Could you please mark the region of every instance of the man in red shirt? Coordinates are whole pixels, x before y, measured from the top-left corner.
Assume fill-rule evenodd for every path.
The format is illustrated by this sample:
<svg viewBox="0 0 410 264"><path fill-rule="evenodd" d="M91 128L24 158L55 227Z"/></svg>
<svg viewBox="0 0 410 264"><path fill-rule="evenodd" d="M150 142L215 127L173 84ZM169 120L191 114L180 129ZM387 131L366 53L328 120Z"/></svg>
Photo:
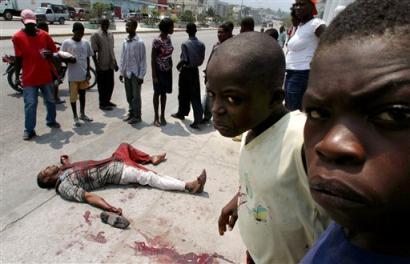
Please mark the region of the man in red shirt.
<svg viewBox="0 0 410 264"><path fill-rule="evenodd" d="M29 140L35 136L36 115L38 99L38 90L42 92L47 111L46 121L48 126L52 128L58 128L61 126L56 121L56 108L53 93L52 75L49 60L54 52L58 51L51 37L45 32L36 28L36 21L35 14L30 9L26 9L21 12L22 21L25 27L14 35L12 39L14 47L16 59L16 83L20 83L20 71L22 67L22 82L24 102L25 118L25 128L23 138L25 140Z"/></svg>

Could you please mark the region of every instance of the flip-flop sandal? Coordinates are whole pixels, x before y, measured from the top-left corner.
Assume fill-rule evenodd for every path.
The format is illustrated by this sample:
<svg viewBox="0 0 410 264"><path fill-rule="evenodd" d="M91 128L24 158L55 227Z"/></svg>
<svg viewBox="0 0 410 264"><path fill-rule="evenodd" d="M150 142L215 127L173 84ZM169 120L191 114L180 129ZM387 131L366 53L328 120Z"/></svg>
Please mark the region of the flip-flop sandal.
<svg viewBox="0 0 410 264"><path fill-rule="evenodd" d="M130 223L126 218L117 214L110 212L105 211L100 214L100 217L102 221L102 222L117 228L124 229L128 227Z"/></svg>
<svg viewBox="0 0 410 264"><path fill-rule="evenodd" d="M199 184L199 186L195 189L192 190L193 195L194 194L198 193L202 193L203 192L207 177L206 172L204 169L203 172L205 172L203 176L201 172L201 176L198 177L197 180Z"/></svg>
<svg viewBox="0 0 410 264"><path fill-rule="evenodd" d="M153 126L160 127L161 126L160 122L157 120L155 120L153 124L155 125Z"/></svg>

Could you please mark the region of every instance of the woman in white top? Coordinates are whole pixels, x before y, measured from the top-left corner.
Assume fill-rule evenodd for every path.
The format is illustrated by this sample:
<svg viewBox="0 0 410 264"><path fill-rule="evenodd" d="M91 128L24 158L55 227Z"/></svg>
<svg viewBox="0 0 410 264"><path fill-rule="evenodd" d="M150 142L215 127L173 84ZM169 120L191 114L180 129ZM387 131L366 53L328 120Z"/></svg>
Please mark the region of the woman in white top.
<svg viewBox="0 0 410 264"><path fill-rule="evenodd" d="M300 22L294 35L290 39L287 44L288 51L286 57L286 68L285 91L285 103L289 110L294 110L301 109L303 96L307 87L310 68L310 63L319 41L320 36L326 27L325 22L322 20L313 16L317 14L316 4L316 0L296 0L293 6L296 17Z"/></svg>

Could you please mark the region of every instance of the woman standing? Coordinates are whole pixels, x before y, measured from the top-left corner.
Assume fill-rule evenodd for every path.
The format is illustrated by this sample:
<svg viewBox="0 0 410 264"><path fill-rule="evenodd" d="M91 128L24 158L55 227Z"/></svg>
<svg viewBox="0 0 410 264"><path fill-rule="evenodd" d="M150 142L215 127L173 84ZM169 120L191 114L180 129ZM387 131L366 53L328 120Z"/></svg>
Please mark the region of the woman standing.
<svg viewBox="0 0 410 264"><path fill-rule="evenodd" d="M172 92L172 56L173 48L169 34L170 36L174 31L174 24L172 20L168 18L164 18L159 24L160 33L159 37L153 40L151 60L153 84L154 88L153 102L155 114L154 121L154 125L159 127L160 126L166 125L165 115L166 99L166 94ZM161 115L158 114L159 106L159 100L161 104Z"/></svg>
<svg viewBox="0 0 410 264"><path fill-rule="evenodd" d="M288 51L286 55L286 68L285 91L285 103L289 110L294 110L301 109L303 95L307 87L311 61L315 50L316 50L320 36L326 27L323 20L314 17L317 13L316 4L316 0L297 0L293 6L296 18L300 22L294 35L289 40L287 45Z"/></svg>

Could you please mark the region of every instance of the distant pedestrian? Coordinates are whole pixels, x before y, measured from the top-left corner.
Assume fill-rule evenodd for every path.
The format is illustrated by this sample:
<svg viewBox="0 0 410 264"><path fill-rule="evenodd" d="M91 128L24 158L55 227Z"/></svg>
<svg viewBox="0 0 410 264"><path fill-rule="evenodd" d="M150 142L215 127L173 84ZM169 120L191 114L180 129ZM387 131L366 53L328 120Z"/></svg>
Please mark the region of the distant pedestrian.
<svg viewBox="0 0 410 264"><path fill-rule="evenodd" d="M205 85L207 82L207 70L208 64L218 46L228 39L234 36L233 35L232 33L234 28L234 24L232 22L228 21L220 25L217 32L218 42L214 44L210 56L209 56L206 68L204 71L205 75ZM204 117L203 118L202 123L206 123L210 121L212 117L211 106L211 102L210 98L206 92L205 94L205 98L203 104Z"/></svg>
<svg viewBox="0 0 410 264"><path fill-rule="evenodd" d="M117 63L114 52L114 38L112 33L108 31L110 25L110 21L105 18L100 21L100 30L92 34L90 40L92 49L94 53L93 59L96 67L96 72L97 84L99 96L99 106L101 110L113 110L111 109L117 105L110 101L111 99L114 87L114 71L118 71Z"/></svg>
<svg viewBox="0 0 410 264"><path fill-rule="evenodd" d="M286 35L287 37L286 31L284 26L282 26L284 25L280 26L279 31L279 35L278 39L279 45L283 48L285 46L286 40Z"/></svg>
<svg viewBox="0 0 410 264"><path fill-rule="evenodd" d="M203 64L205 53L205 46L196 36L197 29L195 23L188 23L186 27L186 32L190 38L181 45L181 52L180 61L177 66L177 68L180 72L179 79L179 89L178 100L179 104L177 113L171 115L174 117L182 120L189 114L190 108L190 104L191 102L194 114L194 122L189 126L192 128L199 129L199 125L202 121L203 111L201 103L200 89L199 72L198 67Z"/></svg>
<svg viewBox="0 0 410 264"><path fill-rule="evenodd" d="M59 128L60 124L56 120L56 111L55 100L53 92L53 78L51 72L50 63L48 60L57 49L51 37L44 31L36 29L36 17L32 10L26 9L21 12L21 18L24 25L24 29L20 30L13 36L12 40L14 47L16 59L15 62L15 70L16 84L20 84L20 74L21 68L23 69L22 76L22 82L24 102L25 128L23 136L23 140L29 140L36 135L35 131L38 97L38 90L41 90L47 111L46 121L48 126L52 128Z"/></svg>
<svg viewBox="0 0 410 264"><path fill-rule="evenodd" d="M166 125L165 114L165 110L167 97L166 93L172 93L172 53L174 49L169 35L174 33L174 22L169 18L163 18L158 25L161 32L158 38L153 39L151 59L152 75L154 89L153 102L155 115L154 120L154 125L159 127L160 126ZM161 115L159 115L159 100L161 104Z"/></svg>
<svg viewBox="0 0 410 264"><path fill-rule="evenodd" d="M241 24L240 33L241 33L247 32L254 31L254 19L251 17L246 17L241 20Z"/></svg>
<svg viewBox="0 0 410 264"><path fill-rule="evenodd" d="M126 24L126 32L130 35L123 41L120 65L120 82L124 81L127 101L129 106L128 115L123 120L131 124L141 122L141 87L146 71L147 66L146 63L146 52L145 45L142 39L136 35L136 31L138 24L136 20L129 20Z"/></svg>
<svg viewBox="0 0 410 264"><path fill-rule="evenodd" d="M286 55L286 66L285 89L285 104L289 110L293 111L294 110L301 109L303 96L307 87L310 69L310 64L313 56L318 44L320 35L323 33L326 27L325 23L322 19L313 17L317 14L316 4L315 6L316 0L295 0L294 9L296 18L299 24L295 33L288 43L288 51Z"/></svg>
<svg viewBox="0 0 410 264"><path fill-rule="evenodd" d="M74 33L72 38L64 40L60 49L70 53L76 57L76 63L70 63L68 66L68 76L70 95L70 101L74 119L74 125L78 127L81 126L80 119L86 122L92 122L93 120L85 114L86 94L86 90L89 86L90 74L90 57L93 55L90 44L87 40L82 40L84 33L84 25L80 22L74 22L72 32ZM78 117L76 103L79 94L80 108L80 117Z"/></svg>

